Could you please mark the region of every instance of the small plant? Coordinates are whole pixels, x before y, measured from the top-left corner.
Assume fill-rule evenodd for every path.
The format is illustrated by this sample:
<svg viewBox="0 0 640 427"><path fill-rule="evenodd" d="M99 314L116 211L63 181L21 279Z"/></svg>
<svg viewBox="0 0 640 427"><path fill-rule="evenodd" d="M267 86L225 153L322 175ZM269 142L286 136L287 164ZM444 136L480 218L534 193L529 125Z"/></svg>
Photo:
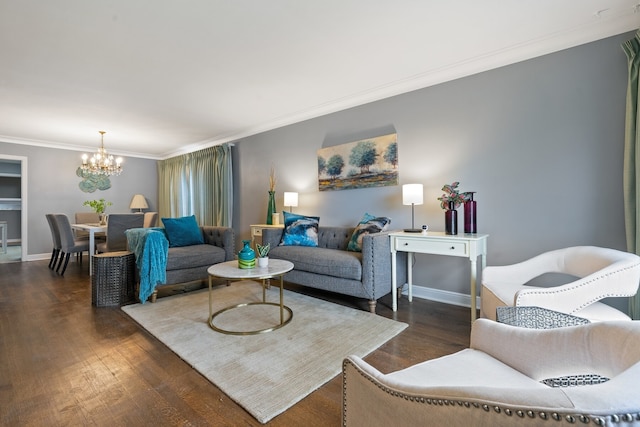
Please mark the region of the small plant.
<svg viewBox="0 0 640 427"><path fill-rule="evenodd" d="M112 203L110 202L104 201L106 200L102 198L98 200L85 201L82 206L88 206L92 208L96 213L100 214L104 213L107 207L112 205Z"/></svg>
<svg viewBox="0 0 640 427"><path fill-rule="evenodd" d="M441 188L445 193L440 197L436 198L441 201L441 208L446 210L449 209L449 203L453 202L455 210L463 203L468 200L470 196L469 193L459 193L458 188L460 182L454 182L450 185L446 184Z"/></svg>
<svg viewBox="0 0 640 427"><path fill-rule="evenodd" d="M267 245L262 245L258 243L256 243L256 248L258 256L258 257L262 258L266 258L267 257L270 250L270 246L269 242Z"/></svg>

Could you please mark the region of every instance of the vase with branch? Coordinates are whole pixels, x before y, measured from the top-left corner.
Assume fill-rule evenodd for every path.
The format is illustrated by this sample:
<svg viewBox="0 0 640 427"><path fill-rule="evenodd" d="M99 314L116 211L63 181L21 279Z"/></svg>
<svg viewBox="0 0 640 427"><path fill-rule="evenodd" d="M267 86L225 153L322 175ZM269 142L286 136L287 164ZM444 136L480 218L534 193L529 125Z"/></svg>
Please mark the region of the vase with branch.
<svg viewBox="0 0 640 427"><path fill-rule="evenodd" d="M276 179L275 170L272 165L270 172L269 178L268 205L266 223L268 225L273 225L273 213L277 212L275 198Z"/></svg>
<svg viewBox="0 0 640 427"><path fill-rule="evenodd" d="M451 184L446 184L442 187L443 195L437 198L441 202L441 206L445 211L445 233L451 235L458 235L458 214L457 210L460 205L466 201L469 197L469 193L460 193L458 190L459 182L454 182Z"/></svg>

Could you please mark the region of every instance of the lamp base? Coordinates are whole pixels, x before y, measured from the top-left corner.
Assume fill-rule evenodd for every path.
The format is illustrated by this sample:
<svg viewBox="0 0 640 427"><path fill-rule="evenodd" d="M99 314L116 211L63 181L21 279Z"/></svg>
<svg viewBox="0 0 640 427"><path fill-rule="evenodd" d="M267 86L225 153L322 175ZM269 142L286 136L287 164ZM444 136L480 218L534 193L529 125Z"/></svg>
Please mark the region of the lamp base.
<svg viewBox="0 0 640 427"><path fill-rule="evenodd" d="M418 233L422 232L422 229L417 229L413 228L411 229L406 229L402 230L405 232L412 233Z"/></svg>

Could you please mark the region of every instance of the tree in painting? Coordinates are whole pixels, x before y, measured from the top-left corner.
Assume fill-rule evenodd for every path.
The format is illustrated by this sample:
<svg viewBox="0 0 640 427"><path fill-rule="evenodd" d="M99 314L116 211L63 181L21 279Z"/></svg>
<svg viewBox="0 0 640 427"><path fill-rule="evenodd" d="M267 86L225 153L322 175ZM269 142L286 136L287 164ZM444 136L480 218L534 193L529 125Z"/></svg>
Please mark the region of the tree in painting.
<svg viewBox="0 0 640 427"><path fill-rule="evenodd" d="M334 155L328 160L326 168L327 174L333 178L337 177L341 174L345 164L342 156L338 155Z"/></svg>
<svg viewBox="0 0 640 427"><path fill-rule="evenodd" d="M397 152L397 143L394 142L389 145L386 150L383 157L386 162L390 164L395 168L397 168L398 163Z"/></svg>
<svg viewBox="0 0 640 427"><path fill-rule="evenodd" d="M349 163L354 166L360 168L360 173L368 173L370 166L374 164L378 155L376 151L375 144L371 141L361 141L355 146L351 152L349 159Z"/></svg>
<svg viewBox="0 0 640 427"><path fill-rule="evenodd" d="M326 161L322 156L318 156L317 161L318 159L318 173L319 175L326 171L327 167L327 165Z"/></svg>

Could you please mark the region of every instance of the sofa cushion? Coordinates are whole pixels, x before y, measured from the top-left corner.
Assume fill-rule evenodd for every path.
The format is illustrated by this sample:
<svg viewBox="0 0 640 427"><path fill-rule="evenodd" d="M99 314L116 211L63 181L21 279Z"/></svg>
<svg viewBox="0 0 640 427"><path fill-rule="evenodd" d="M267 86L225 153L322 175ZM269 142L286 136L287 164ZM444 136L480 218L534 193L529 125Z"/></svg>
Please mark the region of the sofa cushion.
<svg viewBox="0 0 640 427"><path fill-rule="evenodd" d="M224 249L208 244L175 247L169 247L166 270L174 270L204 266L208 266L225 261L226 254Z"/></svg>
<svg viewBox="0 0 640 427"><path fill-rule="evenodd" d="M318 233L319 217L299 215L284 211L286 212L283 212L285 221L284 228L280 245L285 246L310 246L314 247L318 246Z"/></svg>
<svg viewBox="0 0 640 427"><path fill-rule="evenodd" d="M348 244L347 250L350 251L362 252L362 240L365 235L386 231L391 221L391 219L387 217L376 217L367 213L366 212L354 231Z"/></svg>
<svg viewBox="0 0 640 427"><path fill-rule="evenodd" d="M195 245L204 243L202 232L196 221L195 215L178 218L162 218L169 244L170 247L177 247Z"/></svg>
<svg viewBox="0 0 640 427"><path fill-rule="evenodd" d="M361 253L344 251L335 249L329 249L314 247L290 246L279 246L271 249L269 256L273 258L283 259L293 262L295 270L304 271L317 274L354 280L362 281L362 274Z"/></svg>

